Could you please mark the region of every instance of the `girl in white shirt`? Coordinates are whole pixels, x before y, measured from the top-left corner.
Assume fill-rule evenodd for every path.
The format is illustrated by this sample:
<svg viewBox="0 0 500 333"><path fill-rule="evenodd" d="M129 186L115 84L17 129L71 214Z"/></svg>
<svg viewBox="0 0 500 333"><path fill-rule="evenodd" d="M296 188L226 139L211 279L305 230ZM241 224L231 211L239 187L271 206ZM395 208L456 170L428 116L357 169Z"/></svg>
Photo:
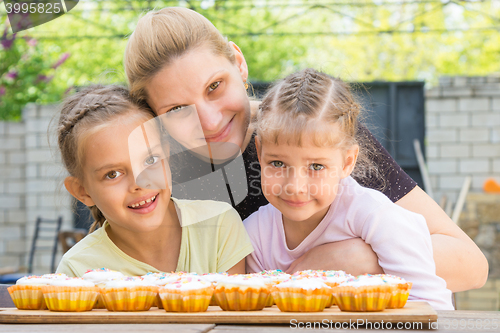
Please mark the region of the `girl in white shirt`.
<svg viewBox="0 0 500 333"><path fill-rule="evenodd" d="M270 204L262 207L244 221L255 251L247 258L247 271L253 272L269 269L293 270L294 262L311 249L323 244L356 238L361 238L372 247L384 272L402 277L413 284L409 300L427 300L435 309L453 309L450 292L444 280L436 275L430 234L423 216L406 210L394 204L379 191L362 187L350 176L357 162L363 167L356 169L366 173L366 177L374 177L378 173L366 163L366 153L375 153L364 148L364 143L356 141L357 120L360 108L353 98L347 84L326 74L311 69L307 69L291 75L280 81L268 92L261 105L255 124L257 132L256 142L257 152L262 171L261 178L263 192Z"/></svg>

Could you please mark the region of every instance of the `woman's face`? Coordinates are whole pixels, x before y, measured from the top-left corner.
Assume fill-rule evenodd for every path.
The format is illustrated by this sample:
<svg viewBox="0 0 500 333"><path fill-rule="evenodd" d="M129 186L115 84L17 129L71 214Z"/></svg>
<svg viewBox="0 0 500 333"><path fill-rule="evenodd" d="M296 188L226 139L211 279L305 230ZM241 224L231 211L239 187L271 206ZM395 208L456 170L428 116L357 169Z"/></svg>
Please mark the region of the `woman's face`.
<svg viewBox="0 0 500 333"><path fill-rule="evenodd" d="M162 69L147 85L148 103L159 116L168 112L172 114L170 125L168 129L170 135L189 148L206 145L206 142L232 143L242 147L249 124L250 114L250 106L244 85L248 72L247 66L242 53L234 43L230 43L234 50L237 61L233 63L223 56L214 54L209 47L203 46L191 50ZM199 121L189 121L189 117L175 116L175 112L183 112L179 107L193 105L196 109Z"/></svg>

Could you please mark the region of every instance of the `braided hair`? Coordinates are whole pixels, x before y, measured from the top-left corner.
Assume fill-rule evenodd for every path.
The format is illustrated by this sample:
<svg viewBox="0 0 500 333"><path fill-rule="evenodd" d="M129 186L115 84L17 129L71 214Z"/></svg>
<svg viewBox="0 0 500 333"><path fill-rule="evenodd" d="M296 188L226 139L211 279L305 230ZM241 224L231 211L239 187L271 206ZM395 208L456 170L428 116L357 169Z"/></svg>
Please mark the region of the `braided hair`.
<svg viewBox="0 0 500 333"><path fill-rule="evenodd" d="M154 117L154 112L143 105L139 106L132 100L127 89L118 85L92 85L81 89L73 95L66 98L61 105L61 110L58 123L57 132L58 146L60 150L63 163L70 175L79 179L83 179L82 162L82 144L81 140L84 134L88 134L90 129L94 129L98 126L112 121L116 116L123 115L132 110L142 110ZM89 232L94 231L97 226L102 226L105 220L104 216L97 206L88 207L95 221L90 228Z"/></svg>
<svg viewBox="0 0 500 333"><path fill-rule="evenodd" d="M277 144L302 145L305 137L311 138L317 147L338 147L342 149L347 149L355 145L359 146L359 152L355 168L352 173L353 177L359 181L373 178L380 180L380 190L384 190L385 184L384 178L373 161L372 155L376 152L372 142L358 135L359 121L361 114L361 106L355 99L348 84L339 79L313 69L309 68L289 75L275 84L267 93L260 105L257 115L254 119L254 124L260 140ZM339 131L332 130L331 124L338 124Z"/></svg>

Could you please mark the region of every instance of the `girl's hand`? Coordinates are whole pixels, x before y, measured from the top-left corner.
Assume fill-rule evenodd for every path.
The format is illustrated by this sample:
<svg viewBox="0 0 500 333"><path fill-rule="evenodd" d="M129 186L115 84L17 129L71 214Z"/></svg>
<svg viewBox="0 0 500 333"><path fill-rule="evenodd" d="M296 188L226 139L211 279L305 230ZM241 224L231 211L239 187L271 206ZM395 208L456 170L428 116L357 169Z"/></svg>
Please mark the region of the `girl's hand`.
<svg viewBox="0 0 500 333"><path fill-rule="evenodd" d="M378 263L378 257L373 251L370 245L366 244L360 237L332 243L328 243L311 249L292 263L286 272L291 274L297 271L312 269L317 270L342 270L355 276L367 273L374 274L383 274L384 272Z"/></svg>

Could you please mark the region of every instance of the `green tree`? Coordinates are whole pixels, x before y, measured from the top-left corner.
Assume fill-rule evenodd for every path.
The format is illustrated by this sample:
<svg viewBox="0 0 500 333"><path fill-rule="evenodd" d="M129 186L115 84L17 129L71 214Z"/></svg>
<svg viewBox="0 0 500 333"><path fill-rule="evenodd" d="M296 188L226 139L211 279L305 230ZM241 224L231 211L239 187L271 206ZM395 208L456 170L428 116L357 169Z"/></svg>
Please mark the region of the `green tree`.
<svg viewBox="0 0 500 333"><path fill-rule="evenodd" d="M56 73L56 71L65 61L69 57L68 53L63 54L59 60L52 60L44 55L40 46L37 40L26 35L21 38L13 34L8 33L8 28L6 26L0 39L0 119L5 120L18 120L21 115L21 110L28 102L41 102L60 99L60 94L49 89L50 82Z"/></svg>

